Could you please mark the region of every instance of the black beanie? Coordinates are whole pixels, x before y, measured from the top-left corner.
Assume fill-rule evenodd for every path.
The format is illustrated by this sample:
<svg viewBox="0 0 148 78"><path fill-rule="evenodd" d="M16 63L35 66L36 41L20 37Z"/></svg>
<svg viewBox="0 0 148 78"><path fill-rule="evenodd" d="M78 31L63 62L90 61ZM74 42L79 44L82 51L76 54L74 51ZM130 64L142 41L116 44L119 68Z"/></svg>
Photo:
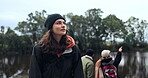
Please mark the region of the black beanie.
<svg viewBox="0 0 148 78"><path fill-rule="evenodd" d="M50 14L52 15L48 15L47 19L46 19L44 24L45 26L48 30L51 29L52 29L54 22L58 19L64 19L62 20L66 21L65 18L64 18L59 14Z"/></svg>
<svg viewBox="0 0 148 78"><path fill-rule="evenodd" d="M87 49L86 51L86 55L91 56L94 54L94 50L90 49Z"/></svg>

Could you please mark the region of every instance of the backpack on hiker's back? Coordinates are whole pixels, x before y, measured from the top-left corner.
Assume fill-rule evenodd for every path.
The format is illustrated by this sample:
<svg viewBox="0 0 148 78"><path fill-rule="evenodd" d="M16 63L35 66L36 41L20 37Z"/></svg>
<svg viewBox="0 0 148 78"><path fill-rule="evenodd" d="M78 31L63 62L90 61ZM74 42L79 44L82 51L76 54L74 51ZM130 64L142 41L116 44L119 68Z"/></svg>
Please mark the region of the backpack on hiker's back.
<svg viewBox="0 0 148 78"><path fill-rule="evenodd" d="M112 60L108 63L102 63L103 67L102 69L104 76L104 78L117 78L117 69L113 64L114 61Z"/></svg>

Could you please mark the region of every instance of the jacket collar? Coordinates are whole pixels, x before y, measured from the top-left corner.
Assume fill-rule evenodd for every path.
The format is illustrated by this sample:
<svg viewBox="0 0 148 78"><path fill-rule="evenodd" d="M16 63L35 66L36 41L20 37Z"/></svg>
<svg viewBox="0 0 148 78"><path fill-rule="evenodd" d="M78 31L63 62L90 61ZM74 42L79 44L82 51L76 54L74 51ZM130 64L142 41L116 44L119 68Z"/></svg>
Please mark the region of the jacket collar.
<svg viewBox="0 0 148 78"><path fill-rule="evenodd" d="M85 57L91 60L93 60L93 58L91 56L85 55Z"/></svg>

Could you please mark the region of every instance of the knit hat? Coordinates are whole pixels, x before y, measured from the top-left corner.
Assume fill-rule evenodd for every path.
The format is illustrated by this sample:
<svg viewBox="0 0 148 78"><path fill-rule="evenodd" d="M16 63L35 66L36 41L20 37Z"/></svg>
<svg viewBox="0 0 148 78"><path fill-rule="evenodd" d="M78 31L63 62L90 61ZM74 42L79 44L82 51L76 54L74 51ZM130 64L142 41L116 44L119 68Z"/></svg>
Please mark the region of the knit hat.
<svg viewBox="0 0 148 78"><path fill-rule="evenodd" d="M47 19L46 19L44 24L45 26L48 30L52 29L54 22L58 19L64 19L62 20L66 21L65 18L64 18L59 14L50 14L52 15L48 15Z"/></svg>
<svg viewBox="0 0 148 78"><path fill-rule="evenodd" d="M108 57L110 54L110 50L104 50L101 52L101 56L104 57Z"/></svg>
<svg viewBox="0 0 148 78"><path fill-rule="evenodd" d="M86 55L91 56L94 54L94 50L90 49L87 49L86 51Z"/></svg>

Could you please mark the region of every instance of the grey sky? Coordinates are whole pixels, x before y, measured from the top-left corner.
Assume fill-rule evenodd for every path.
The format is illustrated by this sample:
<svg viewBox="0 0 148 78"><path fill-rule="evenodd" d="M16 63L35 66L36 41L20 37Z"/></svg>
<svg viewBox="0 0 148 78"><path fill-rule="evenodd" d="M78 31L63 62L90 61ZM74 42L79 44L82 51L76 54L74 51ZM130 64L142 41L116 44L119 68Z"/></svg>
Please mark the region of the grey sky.
<svg viewBox="0 0 148 78"><path fill-rule="evenodd" d="M28 16L29 13L37 11L41 12L42 10L46 10L48 14L53 13L59 13L63 15L71 12L78 15L84 15L84 11L85 12L89 9L96 8L100 8L104 13L102 14L104 18L105 17L110 14L115 14L116 16L124 21L128 19L129 17L133 16L139 18L143 20L147 20L148 22L148 9L147 11L148 5L148 0L0 0L0 26L8 26L12 28L12 29L17 26L18 22L25 21Z"/></svg>

